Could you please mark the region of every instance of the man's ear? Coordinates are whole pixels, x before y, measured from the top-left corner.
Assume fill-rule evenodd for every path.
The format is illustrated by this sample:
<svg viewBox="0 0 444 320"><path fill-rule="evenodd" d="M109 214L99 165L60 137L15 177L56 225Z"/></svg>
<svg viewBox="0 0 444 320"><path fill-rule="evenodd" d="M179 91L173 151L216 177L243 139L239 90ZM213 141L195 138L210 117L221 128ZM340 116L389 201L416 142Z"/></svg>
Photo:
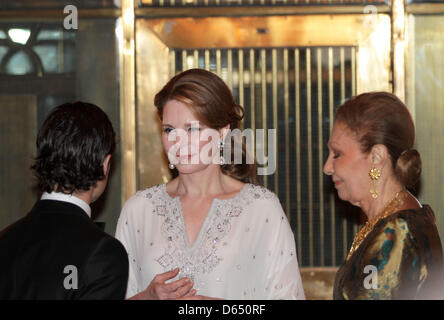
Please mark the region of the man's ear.
<svg viewBox="0 0 444 320"><path fill-rule="evenodd" d="M372 165L374 166L383 167L388 158L389 154L386 146L382 144L377 144L372 147L372 148L370 152L370 160Z"/></svg>
<svg viewBox="0 0 444 320"><path fill-rule="evenodd" d="M111 156L110 154L106 156L104 161L103 164L104 174L106 177L109 173L111 164Z"/></svg>

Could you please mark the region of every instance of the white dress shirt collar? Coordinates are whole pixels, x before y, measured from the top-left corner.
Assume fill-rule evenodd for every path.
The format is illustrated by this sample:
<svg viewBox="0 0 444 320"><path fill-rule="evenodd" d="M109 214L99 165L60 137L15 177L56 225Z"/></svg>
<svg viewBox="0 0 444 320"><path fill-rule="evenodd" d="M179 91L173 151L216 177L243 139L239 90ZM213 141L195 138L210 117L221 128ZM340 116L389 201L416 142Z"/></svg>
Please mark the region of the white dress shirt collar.
<svg viewBox="0 0 444 320"><path fill-rule="evenodd" d="M52 200L68 202L78 206L86 212L89 217L91 217L91 209L89 205L84 201L83 200L72 195L56 192L52 192L50 193L44 192L41 198L41 200Z"/></svg>

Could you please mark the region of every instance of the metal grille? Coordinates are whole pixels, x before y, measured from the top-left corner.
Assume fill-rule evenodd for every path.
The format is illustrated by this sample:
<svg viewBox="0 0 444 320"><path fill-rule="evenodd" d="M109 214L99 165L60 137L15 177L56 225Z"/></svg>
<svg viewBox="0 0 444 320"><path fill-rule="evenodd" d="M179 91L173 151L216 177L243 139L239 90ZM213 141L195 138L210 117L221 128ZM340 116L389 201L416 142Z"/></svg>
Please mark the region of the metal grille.
<svg viewBox="0 0 444 320"><path fill-rule="evenodd" d="M48 74L73 74L75 67L75 53L76 33L72 31L68 31L61 28L59 24L55 23L0 23L0 75L19 75L32 74L39 77L42 77ZM10 31L18 31L22 33L16 36ZM23 37L23 33L28 34Z"/></svg>
<svg viewBox="0 0 444 320"><path fill-rule="evenodd" d="M387 1L381 0L304 0L141 0L139 2L139 6L156 7L186 7L190 6L209 7L234 6L278 6L301 5L342 5L365 4L387 4Z"/></svg>
<svg viewBox="0 0 444 320"><path fill-rule="evenodd" d="M33 0L0 0L0 9L5 10L10 10L49 9L53 9L58 8L62 9L68 5L73 5L79 8L114 8L120 5L120 1L118 2L114 0L72 0L68 1L52 0L37 1Z"/></svg>
<svg viewBox="0 0 444 320"><path fill-rule="evenodd" d="M200 49L170 50L170 64L171 76L179 72L192 68L202 68L218 74L229 86L238 103L246 108L246 116L243 121L243 128L260 129L277 128L277 151L276 170L273 175L259 177L261 183L278 195L290 221L296 240L299 260L302 266L336 266L342 262L357 230L358 211L351 206L337 200L330 178L323 174L322 169L329 152L326 146L332 126L334 108L356 93L356 47L309 47L305 48L268 48Z"/></svg>
<svg viewBox="0 0 444 320"><path fill-rule="evenodd" d="M407 4L414 3L444 3L444 0L410 0L406 1Z"/></svg>

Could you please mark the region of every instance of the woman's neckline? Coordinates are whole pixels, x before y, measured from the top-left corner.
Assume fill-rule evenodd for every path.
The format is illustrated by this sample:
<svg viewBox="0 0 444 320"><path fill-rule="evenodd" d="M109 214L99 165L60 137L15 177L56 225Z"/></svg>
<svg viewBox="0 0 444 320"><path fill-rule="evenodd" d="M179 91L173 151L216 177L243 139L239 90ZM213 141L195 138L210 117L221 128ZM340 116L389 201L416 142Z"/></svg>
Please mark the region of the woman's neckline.
<svg viewBox="0 0 444 320"><path fill-rule="evenodd" d="M222 201L228 201L237 199L241 195L246 191L250 184L251 183L245 183L241 189L233 196L228 198L223 198L223 199L215 197L213 200ZM176 196L174 197L169 194L167 190L167 185L165 182L162 186L162 189L167 197L168 198L172 200L179 199L180 199L180 196Z"/></svg>

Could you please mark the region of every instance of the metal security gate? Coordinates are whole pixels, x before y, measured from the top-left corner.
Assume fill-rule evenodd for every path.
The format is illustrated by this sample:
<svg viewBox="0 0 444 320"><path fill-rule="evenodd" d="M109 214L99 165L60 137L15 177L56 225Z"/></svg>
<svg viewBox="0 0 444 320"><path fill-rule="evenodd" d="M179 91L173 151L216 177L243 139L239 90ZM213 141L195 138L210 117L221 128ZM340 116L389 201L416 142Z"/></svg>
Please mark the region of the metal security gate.
<svg viewBox="0 0 444 320"><path fill-rule="evenodd" d="M320 4L324 5L341 4L369 4L367 3L382 4L386 2L379 0L374 1L358 0L140 0L142 6L149 7L176 7L199 6L211 6L215 7L220 6L268 6L279 5L283 6L288 5L301 5Z"/></svg>
<svg viewBox="0 0 444 320"><path fill-rule="evenodd" d="M161 183L169 180L169 170L163 165L155 172L144 164L157 162L163 151L155 147L159 132L149 128L148 119L155 119L153 96L173 75L191 68L202 68L218 74L229 86L237 102L246 109L246 116L242 124L244 129L276 129L277 139L275 174L259 176L260 182L278 195L295 235L300 266L337 266L344 260L357 229L357 222L360 217L358 209L338 200L330 178L323 174L322 169L328 154L326 145L329 137L335 108L357 92L371 90L375 83L383 84L388 91L389 37L379 28L387 23L383 14L377 20L372 30L363 25L359 16L348 15L338 18L329 16L295 17L190 18L140 19L136 22L137 105L138 133L139 141L150 141L151 146L138 144L139 189L152 184L153 175L161 172ZM333 30L331 35L322 34L322 23L331 23L334 29L344 30L344 26L360 30L360 37L337 33ZM379 63L382 72L372 80L363 76L375 76L375 66ZM198 30L208 30L204 34Z"/></svg>
<svg viewBox="0 0 444 320"><path fill-rule="evenodd" d="M275 174L259 176L260 182L278 195L294 230L301 264L313 266L336 265L336 260L340 261L346 252L357 226L354 222L337 216L334 193L332 191L330 179L323 174L322 168L328 154L326 145L331 130L334 108L338 106L347 98L356 94L356 47L311 47L309 48L238 48L216 49L182 49L170 51L170 69L174 74L193 68L201 68L216 73L225 81L232 91L237 102L246 109L246 116L243 123L243 128L277 128L277 164Z"/></svg>

